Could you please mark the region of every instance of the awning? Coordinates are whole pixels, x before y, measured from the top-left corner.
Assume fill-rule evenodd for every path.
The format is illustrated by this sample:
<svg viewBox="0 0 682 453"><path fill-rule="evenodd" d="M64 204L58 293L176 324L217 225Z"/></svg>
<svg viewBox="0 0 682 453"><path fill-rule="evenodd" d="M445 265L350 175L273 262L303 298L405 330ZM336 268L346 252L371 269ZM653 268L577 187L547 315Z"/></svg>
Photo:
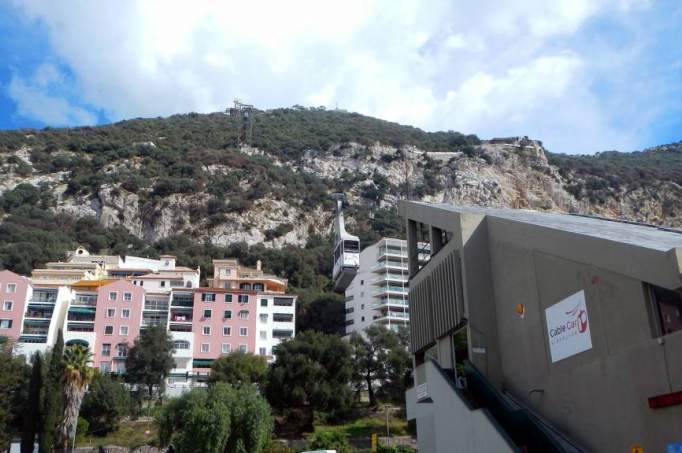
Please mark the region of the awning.
<svg viewBox="0 0 682 453"><path fill-rule="evenodd" d="M194 359L193 362L193 367L196 368L210 368L213 362L213 360L209 359Z"/></svg>
<svg viewBox="0 0 682 453"><path fill-rule="evenodd" d="M97 308L93 307L72 307L69 309L69 313L90 314L95 314Z"/></svg>

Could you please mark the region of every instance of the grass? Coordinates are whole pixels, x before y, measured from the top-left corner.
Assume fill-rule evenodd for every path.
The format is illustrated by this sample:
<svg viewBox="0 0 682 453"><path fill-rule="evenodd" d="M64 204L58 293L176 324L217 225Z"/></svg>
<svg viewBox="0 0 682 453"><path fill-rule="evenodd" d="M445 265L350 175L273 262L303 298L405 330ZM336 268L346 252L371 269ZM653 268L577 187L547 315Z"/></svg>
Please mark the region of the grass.
<svg viewBox="0 0 682 453"><path fill-rule="evenodd" d="M110 445L125 447L132 449L144 445L155 445L158 440L158 433L156 425L153 421L132 420L122 422L119 429L103 437L89 435L77 442L77 447L94 447Z"/></svg>
<svg viewBox="0 0 682 453"><path fill-rule="evenodd" d="M380 436L385 436L386 432L386 420L384 411L378 411L376 412L370 412L366 415L343 424L335 425L327 425L323 424L315 426L315 431L339 431L343 432L351 438L364 437L369 437L372 433L376 433ZM389 428L391 436L404 436L409 435L407 428L407 420L398 417L396 413L391 412L389 415Z"/></svg>

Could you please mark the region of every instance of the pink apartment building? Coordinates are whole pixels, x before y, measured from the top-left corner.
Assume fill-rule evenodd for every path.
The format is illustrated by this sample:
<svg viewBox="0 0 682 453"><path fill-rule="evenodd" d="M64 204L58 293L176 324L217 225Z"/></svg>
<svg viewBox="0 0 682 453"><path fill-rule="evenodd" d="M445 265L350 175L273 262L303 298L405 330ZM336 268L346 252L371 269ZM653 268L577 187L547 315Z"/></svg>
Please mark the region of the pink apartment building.
<svg viewBox="0 0 682 453"><path fill-rule="evenodd" d="M225 354L239 350L246 352L255 353L256 339L257 298L255 292L251 291L214 288L196 288L194 294L192 331L194 336L193 360L194 358L193 371L197 374L207 374L209 368L212 361Z"/></svg>
<svg viewBox="0 0 682 453"><path fill-rule="evenodd" d="M0 273L0 337L5 337L15 341L19 338L21 332L23 316L30 290L30 283L27 278L3 269Z"/></svg>
<svg viewBox="0 0 682 453"><path fill-rule="evenodd" d="M95 344L92 350L94 365L102 371L125 372L125 360L128 350L139 335L145 296L144 289L134 285L130 281L121 280L98 288L97 296L97 308L95 318Z"/></svg>

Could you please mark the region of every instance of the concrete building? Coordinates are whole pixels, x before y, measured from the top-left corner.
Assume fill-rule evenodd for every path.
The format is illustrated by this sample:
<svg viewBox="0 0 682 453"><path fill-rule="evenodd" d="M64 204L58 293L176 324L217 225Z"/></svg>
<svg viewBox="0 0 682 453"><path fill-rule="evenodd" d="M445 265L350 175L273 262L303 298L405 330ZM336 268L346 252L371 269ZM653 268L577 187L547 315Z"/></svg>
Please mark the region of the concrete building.
<svg viewBox="0 0 682 453"><path fill-rule="evenodd" d="M667 451L682 441L682 233L649 226L577 216L514 210L488 209L401 202L401 211L407 221L410 274L411 351L415 362L415 386L407 392L408 418L416 419L420 452L540 451L628 451L639 445L646 451ZM418 241L430 242L431 260L425 265L418 264Z"/></svg>
<svg viewBox="0 0 682 453"><path fill-rule="evenodd" d="M18 339L22 329L24 317L25 309L32 294L32 289L30 282L27 278L6 270L2 270L0 274L0 338L7 338Z"/></svg>
<svg viewBox="0 0 682 453"><path fill-rule="evenodd" d="M362 331L374 324L378 324L394 330L409 326L408 289L408 279L409 275L408 266L407 241L393 238L384 238L376 243L365 248L360 255L360 266L357 274L345 292L346 299L346 334L348 335L356 331ZM423 263L430 256L422 251L418 257Z"/></svg>
<svg viewBox="0 0 682 453"><path fill-rule="evenodd" d="M260 260L256 264L256 268L251 268L240 265L237 260L228 259L226 260L214 260L214 275L212 279L208 279L209 287L237 290L248 293L252 292L257 302L255 309L255 318L258 322L254 326L255 343L253 353L266 356L269 361L274 361L273 348L281 342L295 336L296 295L286 293L288 285L287 279L264 273Z"/></svg>

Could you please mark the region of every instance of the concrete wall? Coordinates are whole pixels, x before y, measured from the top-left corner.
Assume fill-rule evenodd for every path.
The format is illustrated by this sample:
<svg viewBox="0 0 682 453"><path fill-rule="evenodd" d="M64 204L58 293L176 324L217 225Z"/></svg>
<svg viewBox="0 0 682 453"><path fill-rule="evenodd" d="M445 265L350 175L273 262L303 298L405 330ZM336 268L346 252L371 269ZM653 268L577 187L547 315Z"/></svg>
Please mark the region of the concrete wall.
<svg viewBox="0 0 682 453"><path fill-rule="evenodd" d="M682 330L661 337L653 322L646 283L670 289L681 288L682 235L642 226L569 216L472 208L435 207L417 203L404 203L402 207L409 226L419 222L452 232L452 239L461 256L465 315L468 321L470 359L498 388L509 391L590 451L628 451L636 443L648 451L665 451L668 444L682 441L682 405L651 410L647 398L682 390ZM584 291L592 348L552 363L545 310L579 291ZM413 276L410 284L429 278L436 258ZM443 360L440 342L435 342L430 351L414 350ZM438 437L444 426L434 417L425 421ZM431 386L430 377L416 372L418 384L424 379ZM525 309L522 317L516 310L520 303Z"/></svg>
<svg viewBox="0 0 682 453"><path fill-rule="evenodd" d="M417 422L417 430L418 448L420 452L494 453L515 452L515 448L505 435L498 429L494 421L484 409L471 409L432 362L428 361L424 364L427 387L427 392L432 402L417 402L414 393L414 388L409 391L412 395L407 395L408 409L408 418L414 418Z"/></svg>

